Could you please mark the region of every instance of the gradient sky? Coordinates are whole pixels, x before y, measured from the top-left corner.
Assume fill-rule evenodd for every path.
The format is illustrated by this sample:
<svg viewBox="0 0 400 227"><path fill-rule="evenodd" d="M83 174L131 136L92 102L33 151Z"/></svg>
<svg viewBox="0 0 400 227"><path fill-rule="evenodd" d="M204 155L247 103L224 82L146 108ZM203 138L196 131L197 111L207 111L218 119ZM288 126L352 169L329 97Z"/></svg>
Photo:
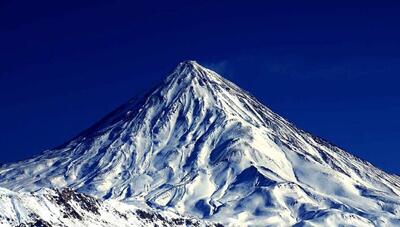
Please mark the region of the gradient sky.
<svg viewBox="0 0 400 227"><path fill-rule="evenodd" d="M301 128L325 139L391 173L400 174L400 155L398 145L400 138L400 24L400 5L393 3L370 3L366 2L342 3L337 1L333 4L304 1L280 1L281 3L246 1L241 4L227 1L165 1L144 3L139 1L50 1L17 1L5 0L0 3L0 163L6 163L26 158L63 143L133 96L143 92L163 79L180 61L192 59L216 71L250 92L266 105Z"/></svg>

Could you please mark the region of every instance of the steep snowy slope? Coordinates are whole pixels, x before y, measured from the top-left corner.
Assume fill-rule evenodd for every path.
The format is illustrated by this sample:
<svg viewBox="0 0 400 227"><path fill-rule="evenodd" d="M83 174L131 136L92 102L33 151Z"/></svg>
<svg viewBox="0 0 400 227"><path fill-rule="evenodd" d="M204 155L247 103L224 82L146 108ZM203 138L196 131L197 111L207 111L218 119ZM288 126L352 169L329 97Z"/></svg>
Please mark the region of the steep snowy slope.
<svg viewBox="0 0 400 227"><path fill-rule="evenodd" d="M182 217L172 212L165 211L159 212L121 203L114 201L108 201L104 202L89 196L77 193L67 188L54 190L48 189L43 189L34 193L17 193L1 188L0 189L0 226L40 226L44 227L59 226L117 226L115 227L130 226L134 227L143 226L213 226L217 227L219 225L202 221L192 218Z"/></svg>
<svg viewBox="0 0 400 227"><path fill-rule="evenodd" d="M141 98L130 101L66 144L32 159L4 166L0 170L0 186L15 190L29 191L47 187L70 187L78 191L106 199L113 198L127 201L140 199L155 207L171 207L182 213L186 213L226 223L299 225L318 224L324 225L337 224L352 224L361 226L378 225L400 225L400 178L386 173L332 145L297 128L267 108L250 95L222 77L192 61L181 63L161 85Z"/></svg>

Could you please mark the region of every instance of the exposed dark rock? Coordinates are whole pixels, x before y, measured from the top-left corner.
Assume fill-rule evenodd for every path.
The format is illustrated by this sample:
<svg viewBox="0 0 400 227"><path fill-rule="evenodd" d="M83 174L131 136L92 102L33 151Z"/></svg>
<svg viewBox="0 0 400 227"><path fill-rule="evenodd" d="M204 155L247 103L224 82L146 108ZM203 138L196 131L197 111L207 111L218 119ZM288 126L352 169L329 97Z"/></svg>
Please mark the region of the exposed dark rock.
<svg viewBox="0 0 400 227"><path fill-rule="evenodd" d="M59 205L63 207L64 207L64 213L63 218L73 218L77 219L82 220L82 216L75 210L71 204L72 201L76 203L80 206L80 208L86 211L99 215L99 207L98 209L99 202L98 200L90 196L85 195L80 193L76 193L76 192L68 188L65 188L61 189L56 189L57 194L53 196L50 196L50 199L54 201Z"/></svg>
<svg viewBox="0 0 400 227"><path fill-rule="evenodd" d="M153 221L155 219L155 215L151 213L138 209L137 211L136 209L136 214L137 214L139 218L143 219L147 219L151 221Z"/></svg>

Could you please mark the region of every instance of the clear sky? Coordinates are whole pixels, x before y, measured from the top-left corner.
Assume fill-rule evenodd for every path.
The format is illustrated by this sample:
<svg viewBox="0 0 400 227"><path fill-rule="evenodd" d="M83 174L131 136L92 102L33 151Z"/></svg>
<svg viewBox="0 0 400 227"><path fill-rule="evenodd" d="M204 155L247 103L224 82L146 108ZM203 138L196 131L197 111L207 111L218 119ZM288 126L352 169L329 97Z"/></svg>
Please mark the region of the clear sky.
<svg viewBox="0 0 400 227"><path fill-rule="evenodd" d="M325 1L243 1L239 4L228 1L66 1L16 1L6 0L0 3L0 162L5 163L29 157L66 141L130 98L145 91L159 82L181 61L191 59L213 69L250 92L266 105L298 126L333 143L391 173L399 174L400 108L400 4L378 1L359 1L352 1L329 3Z"/></svg>

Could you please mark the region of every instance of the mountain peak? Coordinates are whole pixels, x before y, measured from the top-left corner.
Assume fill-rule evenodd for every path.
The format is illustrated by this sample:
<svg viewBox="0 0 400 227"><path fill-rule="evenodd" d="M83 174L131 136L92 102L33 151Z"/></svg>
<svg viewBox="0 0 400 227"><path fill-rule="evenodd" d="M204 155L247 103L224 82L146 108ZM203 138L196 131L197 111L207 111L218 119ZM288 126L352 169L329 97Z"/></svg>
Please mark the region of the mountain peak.
<svg viewBox="0 0 400 227"><path fill-rule="evenodd" d="M186 60L181 62L180 61L179 66L189 66L187 67L193 66L191 67L196 66L200 66L200 65L197 61L193 60Z"/></svg>
<svg viewBox="0 0 400 227"><path fill-rule="evenodd" d="M221 83L221 76L209 69L201 65L193 60L189 60L181 62L177 65L172 73L166 78L165 83L168 84L167 89L169 90L173 87L193 86L197 87L199 85L203 86L207 81L209 82L213 81L214 82Z"/></svg>
<svg viewBox="0 0 400 227"><path fill-rule="evenodd" d="M180 62L175 69L174 72L188 72L199 69L203 68L202 66L195 61L193 60L185 60L187 61Z"/></svg>
<svg viewBox="0 0 400 227"><path fill-rule="evenodd" d="M171 80L171 76L173 78L180 77L178 78L188 77L193 78L195 77L208 78L212 72L212 71L201 65L196 61L192 60L187 60L178 64L174 71L173 72L168 78L167 76L167 81Z"/></svg>

